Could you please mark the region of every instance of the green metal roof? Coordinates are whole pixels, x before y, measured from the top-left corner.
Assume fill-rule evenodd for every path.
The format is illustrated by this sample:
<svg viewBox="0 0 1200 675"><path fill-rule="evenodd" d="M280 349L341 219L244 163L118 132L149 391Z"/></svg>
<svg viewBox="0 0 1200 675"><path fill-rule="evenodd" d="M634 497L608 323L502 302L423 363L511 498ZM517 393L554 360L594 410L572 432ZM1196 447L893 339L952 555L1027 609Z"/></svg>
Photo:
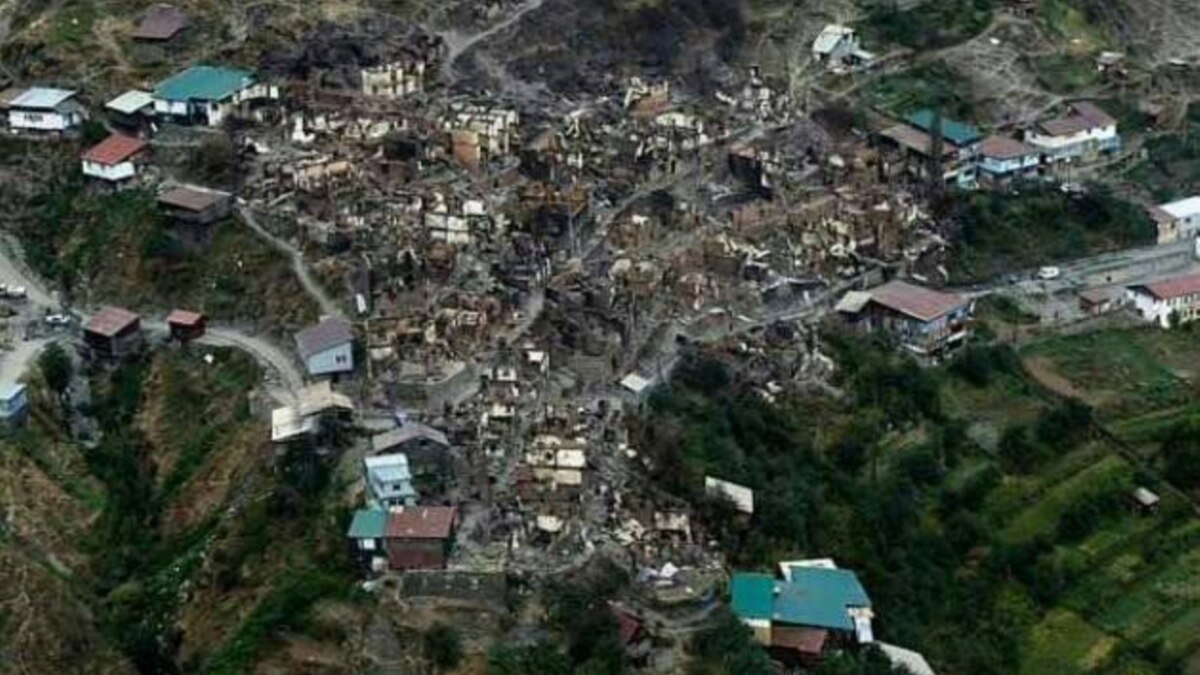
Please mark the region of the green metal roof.
<svg viewBox="0 0 1200 675"><path fill-rule="evenodd" d="M773 612L773 593L776 581L771 575L744 572L734 574L731 581L732 610L741 619L771 619Z"/></svg>
<svg viewBox="0 0 1200 675"><path fill-rule="evenodd" d="M941 131L944 139L957 146L963 146L979 141L982 135L978 130L971 126L943 116L941 120ZM935 114L931 109L921 109L909 116L908 123L928 133L932 131Z"/></svg>
<svg viewBox="0 0 1200 675"><path fill-rule="evenodd" d="M791 581L777 579L769 575L753 573L735 573L731 581L732 610L741 619L768 619L774 622L802 626L849 631L855 631L854 622L847 610L852 607L870 608L870 600L855 574L849 570L816 568L790 567Z"/></svg>
<svg viewBox="0 0 1200 675"><path fill-rule="evenodd" d="M192 67L178 73L158 83L153 92L157 98L175 101L199 100L206 101L218 101L226 99L241 89L253 83L253 75L247 71L202 65Z"/></svg>
<svg viewBox="0 0 1200 675"><path fill-rule="evenodd" d="M373 509L361 509L355 511L347 536L353 539L379 539L384 537L386 530L387 512Z"/></svg>

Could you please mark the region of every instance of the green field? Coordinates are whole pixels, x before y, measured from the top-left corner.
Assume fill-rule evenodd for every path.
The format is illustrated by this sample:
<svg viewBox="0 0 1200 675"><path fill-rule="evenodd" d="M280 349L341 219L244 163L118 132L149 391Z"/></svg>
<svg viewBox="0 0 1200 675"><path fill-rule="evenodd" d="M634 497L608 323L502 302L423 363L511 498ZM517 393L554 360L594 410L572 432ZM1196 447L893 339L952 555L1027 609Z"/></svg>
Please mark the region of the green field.
<svg viewBox="0 0 1200 675"><path fill-rule="evenodd" d="M1053 610L1031 630L1027 640L1020 671L1021 675L1071 675L1095 672L1106 664L1119 641L1096 628L1074 613L1064 610Z"/></svg>
<svg viewBox="0 0 1200 675"><path fill-rule="evenodd" d="M1125 460L1108 442L1096 439L1052 456L1027 475L1008 475L988 496L982 511L1000 541L1015 547L1054 542L1038 563L1058 566L1063 590L1024 638L1020 673L1024 675L1090 673L1129 675L1159 672L1163 663L1179 664L1180 672L1195 673L1200 657L1200 525L1182 498ZM1049 338L1022 348L1020 356L1046 390L1070 389L1094 407L1096 419L1142 451L1151 468L1161 439L1180 421L1200 415L1194 382L1200 375L1200 339L1187 330L1166 331L1140 327ZM989 425L1026 424L1037 417L1036 406L1054 398L1031 402L1012 382L972 390L964 383L946 385L948 408ZM1141 515L1128 508L1106 517L1100 526L1076 542L1063 541L1058 527L1071 506L1096 498L1105 483L1123 491L1146 481L1164 500L1157 515Z"/></svg>
<svg viewBox="0 0 1200 675"><path fill-rule="evenodd" d="M1081 335L1051 338L1024 349L1022 355L1048 365L1054 373L1066 379L1083 400L1113 418L1123 418L1154 413L1186 404L1194 399L1194 381L1200 374L1200 346L1195 335L1187 331L1165 331L1148 326L1132 329L1105 330Z"/></svg>

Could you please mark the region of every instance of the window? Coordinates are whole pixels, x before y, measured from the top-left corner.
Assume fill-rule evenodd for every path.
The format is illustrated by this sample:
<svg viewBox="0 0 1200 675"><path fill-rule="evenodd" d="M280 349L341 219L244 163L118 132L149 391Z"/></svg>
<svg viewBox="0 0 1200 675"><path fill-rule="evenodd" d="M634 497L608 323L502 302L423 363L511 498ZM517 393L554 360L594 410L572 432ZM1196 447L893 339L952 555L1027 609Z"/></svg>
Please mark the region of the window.
<svg viewBox="0 0 1200 675"><path fill-rule="evenodd" d="M40 123L43 119L43 115L39 113L25 113L25 117L28 122L33 123Z"/></svg>
<svg viewBox="0 0 1200 675"><path fill-rule="evenodd" d="M365 551L372 551L376 550L376 543L374 539L364 539L360 541L361 549Z"/></svg>
<svg viewBox="0 0 1200 675"><path fill-rule="evenodd" d="M338 364L343 364L347 362L347 358L344 354L340 354L335 356L335 362Z"/></svg>

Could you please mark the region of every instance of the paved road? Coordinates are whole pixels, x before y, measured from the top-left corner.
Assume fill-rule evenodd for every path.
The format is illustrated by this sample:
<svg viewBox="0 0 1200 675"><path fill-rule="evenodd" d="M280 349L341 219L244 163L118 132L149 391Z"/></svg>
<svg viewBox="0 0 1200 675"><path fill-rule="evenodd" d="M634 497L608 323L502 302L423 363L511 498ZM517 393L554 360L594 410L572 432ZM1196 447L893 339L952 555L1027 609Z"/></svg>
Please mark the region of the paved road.
<svg viewBox="0 0 1200 675"><path fill-rule="evenodd" d="M278 386L268 386L267 391L277 402L288 405L296 403L299 390L304 387L304 376L295 359L268 340L243 333L227 328L210 326L199 342L206 345L237 348L247 353L277 378Z"/></svg>
<svg viewBox="0 0 1200 675"><path fill-rule="evenodd" d="M275 248L286 255L291 259L293 270L304 289L318 305L322 314L346 320L345 314L333 299L329 296L321 285L312 278L301 251L268 231L259 224L252 210L244 204L239 203L237 209L242 221L253 231Z"/></svg>
<svg viewBox="0 0 1200 675"><path fill-rule="evenodd" d="M42 350L52 341L44 338L43 339L27 340L17 343L12 350L0 355L0 386L5 386L17 382L29 369Z"/></svg>
<svg viewBox="0 0 1200 675"><path fill-rule="evenodd" d="M292 403L304 383L304 377L296 361L280 347L266 339L245 333L229 327L210 326L205 337L200 342L207 345L239 348L247 353L279 381L279 386L268 386L269 393L281 403ZM26 321L40 321L42 312L60 308L57 299L17 256L15 243L7 238L0 247L0 283L23 286L27 289L28 298L23 313ZM0 356L0 382L9 382L18 380L40 351L51 339L18 342L12 351ZM166 332L167 328L162 321L148 320L143 323L148 329Z"/></svg>

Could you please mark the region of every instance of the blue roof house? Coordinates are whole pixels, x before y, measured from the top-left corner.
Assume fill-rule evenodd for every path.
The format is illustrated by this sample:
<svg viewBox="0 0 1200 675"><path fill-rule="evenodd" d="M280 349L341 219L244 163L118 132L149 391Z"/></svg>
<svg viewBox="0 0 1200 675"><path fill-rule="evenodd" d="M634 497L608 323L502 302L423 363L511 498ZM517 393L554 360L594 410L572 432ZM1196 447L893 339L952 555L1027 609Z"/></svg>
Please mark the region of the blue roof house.
<svg viewBox="0 0 1200 675"><path fill-rule="evenodd" d="M731 582L732 610L753 632L757 641L775 652L787 652L801 660L818 659L827 646L872 643L874 639L871 623L873 616L870 600L854 572L824 564L813 566L803 563L786 563L783 578L761 573L735 573Z"/></svg>
<svg viewBox="0 0 1200 675"><path fill-rule="evenodd" d="M198 65L179 72L158 83L153 91L154 111L159 116L177 121L201 123L216 127L242 102L261 97L274 97L278 94L271 88L257 85L253 74L243 70L203 65Z"/></svg>
<svg viewBox="0 0 1200 675"><path fill-rule="evenodd" d="M401 453L364 457L364 475L369 501L385 508L416 505L417 494L413 485L407 456Z"/></svg>

